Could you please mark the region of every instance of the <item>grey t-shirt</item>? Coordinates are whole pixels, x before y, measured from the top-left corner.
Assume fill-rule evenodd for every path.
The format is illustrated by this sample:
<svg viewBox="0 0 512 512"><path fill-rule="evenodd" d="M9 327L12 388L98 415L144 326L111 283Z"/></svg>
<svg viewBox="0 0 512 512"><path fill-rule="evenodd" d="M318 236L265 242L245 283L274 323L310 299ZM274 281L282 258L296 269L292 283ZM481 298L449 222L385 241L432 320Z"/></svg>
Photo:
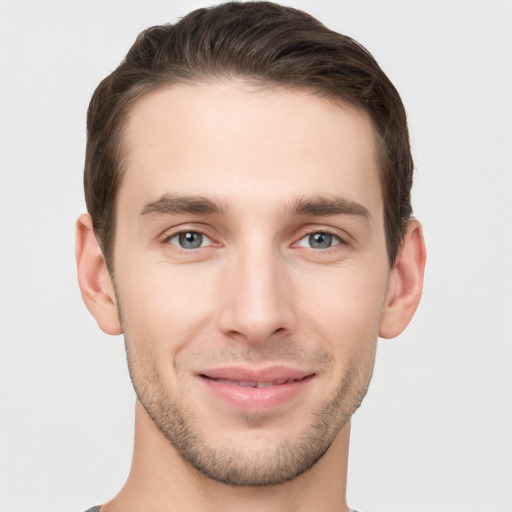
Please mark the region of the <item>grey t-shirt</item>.
<svg viewBox="0 0 512 512"><path fill-rule="evenodd" d="M96 506L91 508L84 512L100 512L100 507L98 506ZM358 512L353 509L349 509L349 512Z"/></svg>

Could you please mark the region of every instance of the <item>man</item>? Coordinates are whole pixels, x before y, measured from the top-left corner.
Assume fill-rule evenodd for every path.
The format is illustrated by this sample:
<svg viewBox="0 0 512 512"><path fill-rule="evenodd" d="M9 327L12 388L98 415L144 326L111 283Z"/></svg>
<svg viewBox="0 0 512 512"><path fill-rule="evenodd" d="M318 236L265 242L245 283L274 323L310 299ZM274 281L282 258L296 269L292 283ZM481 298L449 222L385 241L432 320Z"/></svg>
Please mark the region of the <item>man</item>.
<svg viewBox="0 0 512 512"><path fill-rule="evenodd" d="M135 441L132 469L124 488L100 511L348 511L345 496L350 419L365 395L373 368L377 339L397 336L411 320L420 299L425 258L421 226L412 216L410 201L412 167L405 113L398 93L367 51L351 39L330 31L306 13L269 3L231 3L192 12L176 24L152 27L141 34L120 66L97 87L89 107L85 186L88 211L77 222L77 265L82 297L101 328L110 335L124 333L130 374L137 395Z"/></svg>

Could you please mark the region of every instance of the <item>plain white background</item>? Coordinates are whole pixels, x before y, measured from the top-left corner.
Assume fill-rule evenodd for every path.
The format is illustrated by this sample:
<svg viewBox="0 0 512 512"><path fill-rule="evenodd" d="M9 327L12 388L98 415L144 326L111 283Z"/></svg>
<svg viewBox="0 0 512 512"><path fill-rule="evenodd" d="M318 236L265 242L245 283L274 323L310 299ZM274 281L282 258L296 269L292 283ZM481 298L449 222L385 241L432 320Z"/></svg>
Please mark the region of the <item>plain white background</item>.
<svg viewBox="0 0 512 512"><path fill-rule="evenodd" d="M354 37L372 52L401 93L408 112L417 173L414 197L416 214L424 223L429 255L423 302L409 329L395 341L380 341L375 375L367 399L354 418L348 492L349 504L366 512L510 512L512 508L512 91L512 0L432 0L424 3L407 0L298 0L285 3L305 9L336 30ZM74 264L74 220L84 209L81 183L85 141L85 112L95 85L118 64L139 31L150 25L174 20L205 1L0 0L0 512L80 512L111 497L125 481L131 460L134 396L126 370L122 337L111 338L101 333L80 299Z"/></svg>

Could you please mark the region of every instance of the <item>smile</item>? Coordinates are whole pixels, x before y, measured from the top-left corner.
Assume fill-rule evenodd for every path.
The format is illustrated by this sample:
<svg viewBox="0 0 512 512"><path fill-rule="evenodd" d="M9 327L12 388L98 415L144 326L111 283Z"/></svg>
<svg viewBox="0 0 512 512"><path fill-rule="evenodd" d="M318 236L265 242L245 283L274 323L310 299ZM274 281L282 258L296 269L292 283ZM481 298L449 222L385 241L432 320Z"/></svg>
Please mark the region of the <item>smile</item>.
<svg viewBox="0 0 512 512"><path fill-rule="evenodd" d="M203 374L202 377L208 378L217 382L223 382L234 386L238 386L246 388L259 388L257 389L266 388L288 384L300 381L307 377L299 379L281 379L270 381L242 381L226 379L213 379Z"/></svg>
<svg viewBox="0 0 512 512"><path fill-rule="evenodd" d="M259 370L255 370L239 367L227 367L207 370L197 374L207 391L210 397L230 408L246 411L262 411L292 404L301 398L314 380L315 373L298 369L280 366L275 366Z"/></svg>

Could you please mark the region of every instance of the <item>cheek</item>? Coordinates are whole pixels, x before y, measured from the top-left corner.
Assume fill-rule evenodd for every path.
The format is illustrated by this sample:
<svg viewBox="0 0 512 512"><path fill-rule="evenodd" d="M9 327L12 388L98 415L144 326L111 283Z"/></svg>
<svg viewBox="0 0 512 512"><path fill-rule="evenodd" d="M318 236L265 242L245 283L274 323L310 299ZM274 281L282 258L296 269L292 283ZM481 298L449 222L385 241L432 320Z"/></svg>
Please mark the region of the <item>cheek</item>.
<svg viewBox="0 0 512 512"><path fill-rule="evenodd" d="M343 268L331 273L320 278L317 274L315 281L316 294L310 294L308 298L302 301L303 318L312 321L311 330L316 332L330 344L333 353L343 352L347 356L368 349L372 350L378 336L378 331L381 312L386 293L387 281L385 273L373 273L367 270Z"/></svg>
<svg viewBox="0 0 512 512"><path fill-rule="evenodd" d="M116 271L118 293L122 308L123 326L125 333L135 339L150 339L153 344L171 345L176 349L193 337L197 337L212 315L214 287L211 279L184 266L174 268L167 265L154 264L136 268L128 268Z"/></svg>

